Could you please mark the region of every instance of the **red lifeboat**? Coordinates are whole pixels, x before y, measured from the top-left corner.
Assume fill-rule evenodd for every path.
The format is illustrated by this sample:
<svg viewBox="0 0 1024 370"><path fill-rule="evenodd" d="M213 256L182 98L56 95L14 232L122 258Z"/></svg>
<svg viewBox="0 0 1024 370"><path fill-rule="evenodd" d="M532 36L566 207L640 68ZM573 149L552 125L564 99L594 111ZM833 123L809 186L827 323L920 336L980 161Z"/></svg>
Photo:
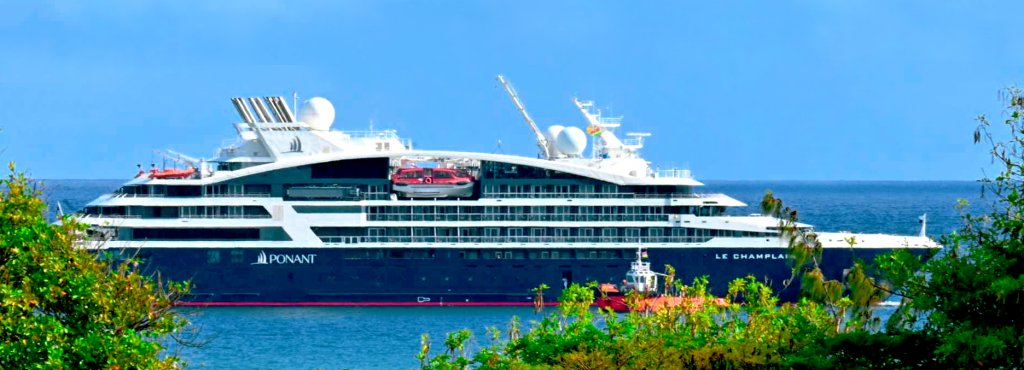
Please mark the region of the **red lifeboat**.
<svg viewBox="0 0 1024 370"><path fill-rule="evenodd" d="M392 188L400 196L412 198L455 198L472 196L475 179L470 175L461 170L446 168L427 168L412 167L408 168L399 168L392 178Z"/></svg>

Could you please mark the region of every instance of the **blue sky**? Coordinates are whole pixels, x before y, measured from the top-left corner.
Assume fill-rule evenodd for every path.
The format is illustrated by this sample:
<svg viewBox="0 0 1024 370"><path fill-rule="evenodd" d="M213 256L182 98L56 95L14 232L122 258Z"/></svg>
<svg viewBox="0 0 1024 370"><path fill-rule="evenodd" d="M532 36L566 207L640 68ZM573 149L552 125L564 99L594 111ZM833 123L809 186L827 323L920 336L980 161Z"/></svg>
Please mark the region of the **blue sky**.
<svg viewBox="0 0 1024 370"><path fill-rule="evenodd" d="M338 108L337 129L394 128L420 148L494 152L499 139L505 152L534 156L533 137L493 77L500 73L510 77L533 117L542 124L585 125L571 98L593 99L608 112L625 117L624 130L652 132L644 156L659 167L689 167L699 179L818 180L973 180L990 164L985 149L970 142L977 114L1001 117L1000 90L1024 78L1024 47L1011 14L1021 14L1021 3L899 2L815 1L744 3L741 8L689 2L521 1L446 1L304 2L288 1L150 2L0 1L4 14L0 19L0 159L13 161L35 178L129 178L138 163L150 163L153 149L171 149L196 156L212 156L214 149L235 134L230 124L238 119L228 99L235 96L278 95L325 96Z"/></svg>

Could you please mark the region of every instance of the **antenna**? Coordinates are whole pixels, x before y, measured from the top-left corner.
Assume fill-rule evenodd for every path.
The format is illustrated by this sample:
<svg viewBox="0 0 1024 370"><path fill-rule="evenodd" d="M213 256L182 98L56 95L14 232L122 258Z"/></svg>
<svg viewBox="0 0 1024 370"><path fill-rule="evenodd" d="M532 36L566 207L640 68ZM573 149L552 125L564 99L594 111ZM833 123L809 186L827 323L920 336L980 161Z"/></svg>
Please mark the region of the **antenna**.
<svg viewBox="0 0 1024 370"><path fill-rule="evenodd" d="M502 85L525 120L535 134L540 152L544 159L552 159L547 140L529 115L526 109L520 100L517 94L510 84L502 75L498 75L497 79Z"/></svg>
<svg viewBox="0 0 1024 370"><path fill-rule="evenodd" d="M496 153L503 154L504 154L502 147L502 141L499 139L498 138L496 145Z"/></svg>

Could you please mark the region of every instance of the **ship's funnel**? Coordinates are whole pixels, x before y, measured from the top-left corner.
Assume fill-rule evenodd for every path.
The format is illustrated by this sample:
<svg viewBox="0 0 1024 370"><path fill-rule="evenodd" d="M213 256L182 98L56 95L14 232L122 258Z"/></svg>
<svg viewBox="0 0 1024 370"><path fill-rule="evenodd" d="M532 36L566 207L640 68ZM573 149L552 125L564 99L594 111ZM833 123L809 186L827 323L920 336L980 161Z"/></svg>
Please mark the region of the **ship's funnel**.
<svg viewBox="0 0 1024 370"><path fill-rule="evenodd" d="M289 122L296 122L295 117L289 108L287 103L285 102L284 98L279 96L275 99L280 107L280 109L284 115L284 118Z"/></svg>
<svg viewBox="0 0 1024 370"><path fill-rule="evenodd" d="M274 97L268 96L263 98L266 102L269 107L270 111L273 115L272 118L277 122L288 122L284 118L282 113L280 112L279 107L275 104Z"/></svg>
<svg viewBox="0 0 1024 370"><path fill-rule="evenodd" d="M254 103L256 108L266 120L266 122L277 122L274 116L272 115L263 102L263 100L257 97L251 98Z"/></svg>
<svg viewBox="0 0 1024 370"><path fill-rule="evenodd" d="M236 110L242 119L246 123L251 124L255 123L251 112L243 99L239 97L231 98L231 100Z"/></svg>
<svg viewBox="0 0 1024 370"><path fill-rule="evenodd" d="M281 122L295 122L295 118L285 102L283 97L279 96L273 96L269 97L265 97L268 103L280 119Z"/></svg>
<svg viewBox="0 0 1024 370"><path fill-rule="evenodd" d="M256 114L256 118L262 123L270 122L268 117L267 117L266 113L260 110L259 98L254 97L248 98L249 103L252 107Z"/></svg>

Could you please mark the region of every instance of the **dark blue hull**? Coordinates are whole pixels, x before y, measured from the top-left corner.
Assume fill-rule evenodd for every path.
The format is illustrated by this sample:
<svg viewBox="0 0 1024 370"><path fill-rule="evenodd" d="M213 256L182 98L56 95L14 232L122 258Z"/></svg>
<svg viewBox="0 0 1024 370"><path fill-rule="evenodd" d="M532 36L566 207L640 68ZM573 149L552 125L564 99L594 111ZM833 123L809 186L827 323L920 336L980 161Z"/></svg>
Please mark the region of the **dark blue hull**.
<svg viewBox="0 0 1024 370"><path fill-rule="evenodd" d="M532 305L534 295L531 289L543 283L550 287L544 297L549 302L554 302L566 283L621 282L636 251L621 250L612 258L528 259L526 253L487 259L466 259L466 251L490 252L495 250L444 248L429 249L347 248L230 249L188 248L143 248L137 251L123 251L142 258L145 273L160 272L163 279L177 281L192 280L192 294L185 299L188 304L210 305ZM784 248L650 248L649 253L653 270L662 271L667 263L677 269L677 278L688 283L700 275L709 277L711 294L725 295L729 281L750 275L771 285L785 302L798 299L799 286L784 288L783 283L791 274ZM825 251L821 265L827 277L839 279L855 258L870 260L890 249L830 249ZM920 254L927 253L926 249L913 249Z"/></svg>

